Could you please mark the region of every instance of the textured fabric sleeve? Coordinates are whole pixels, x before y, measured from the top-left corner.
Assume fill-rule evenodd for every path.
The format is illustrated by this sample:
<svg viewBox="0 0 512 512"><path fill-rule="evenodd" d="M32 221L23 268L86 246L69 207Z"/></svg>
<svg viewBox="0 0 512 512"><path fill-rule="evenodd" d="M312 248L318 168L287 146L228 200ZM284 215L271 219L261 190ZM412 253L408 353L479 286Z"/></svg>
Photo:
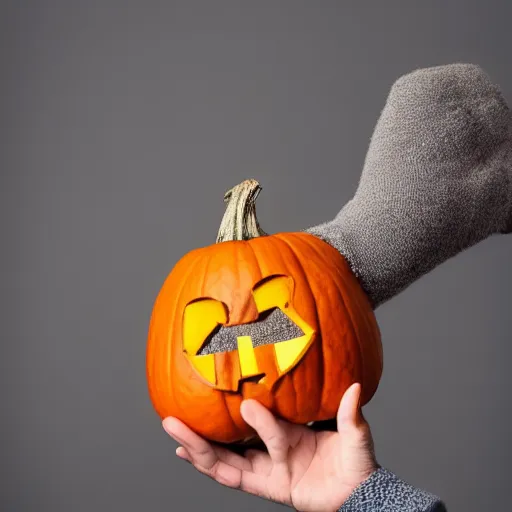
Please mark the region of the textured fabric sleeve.
<svg viewBox="0 0 512 512"><path fill-rule="evenodd" d="M467 64L454 64L418 70L402 77L394 83L373 134L357 191L333 220L308 230L339 250L345 257L360 281L375 308L396 295L417 279L448 259L492 235L512 232L512 120L510 111L499 89L478 66Z"/></svg>
<svg viewBox="0 0 512 512"><path fill-rule="evenodd" d="M445 505L437 496L416 488L403 481L390 471L381 467L356 489L337 512L447 512Z"/></svg>

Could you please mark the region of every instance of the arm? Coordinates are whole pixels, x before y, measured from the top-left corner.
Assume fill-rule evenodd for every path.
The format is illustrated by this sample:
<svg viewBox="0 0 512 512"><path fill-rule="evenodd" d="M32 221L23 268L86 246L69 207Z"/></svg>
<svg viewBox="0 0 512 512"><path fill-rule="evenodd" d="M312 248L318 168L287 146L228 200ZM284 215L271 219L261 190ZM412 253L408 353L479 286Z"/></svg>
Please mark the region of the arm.
<svg viewBox="0 0 512 512"><path fill-rule="evenodd" d="M444 503L437 497L425 491L413 487L400 479L392 472L384 468L380 468L356 488L338 512L447 512Z"/></svg>
<svg viewBox="0 0 512 512"><path fill-rule="evenodd" d="M494 234L512 232L512 119L510 111L499 89L477 65L456 64L418 70L399 79L393 86L374 132L356 193L333 220L308 230L333 246L345 257L367 293L375 308L396 295L420 277L455 255Z"/></svg>

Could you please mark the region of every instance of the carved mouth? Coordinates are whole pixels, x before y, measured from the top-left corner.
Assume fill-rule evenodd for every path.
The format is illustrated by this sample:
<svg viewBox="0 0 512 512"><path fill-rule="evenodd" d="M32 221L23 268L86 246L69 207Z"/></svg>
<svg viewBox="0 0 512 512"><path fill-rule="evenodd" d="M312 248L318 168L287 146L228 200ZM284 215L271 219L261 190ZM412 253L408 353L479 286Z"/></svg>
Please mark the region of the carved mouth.
<svg viewBox="0 0 512 512"><path fill-rule="evenodd" d="M227 327L219 325L207 338L196 355L203 355L226 352L237 350L237 338L246 336L250 337L254 348L268 344L275 344L304 336L303 330L278 308L273 308L260 314L259 318L255 322Z"/></svg>

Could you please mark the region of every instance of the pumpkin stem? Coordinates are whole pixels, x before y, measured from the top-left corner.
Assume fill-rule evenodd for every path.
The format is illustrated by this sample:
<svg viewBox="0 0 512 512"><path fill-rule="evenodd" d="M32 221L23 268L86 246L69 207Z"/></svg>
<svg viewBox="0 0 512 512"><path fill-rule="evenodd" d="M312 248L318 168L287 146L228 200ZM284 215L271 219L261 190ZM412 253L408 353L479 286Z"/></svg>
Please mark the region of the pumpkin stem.
<svg viewBox="0 0 512 512"><path fill-rule="evenodd" d="M262 188L256 180L252 179L248 179L237 185L226 192L224 196L224 201L226 205L226 209L218 233L216 243L227 241L240 240L246 240L267 235L261 228L257 220L255 202Z"/></svg>

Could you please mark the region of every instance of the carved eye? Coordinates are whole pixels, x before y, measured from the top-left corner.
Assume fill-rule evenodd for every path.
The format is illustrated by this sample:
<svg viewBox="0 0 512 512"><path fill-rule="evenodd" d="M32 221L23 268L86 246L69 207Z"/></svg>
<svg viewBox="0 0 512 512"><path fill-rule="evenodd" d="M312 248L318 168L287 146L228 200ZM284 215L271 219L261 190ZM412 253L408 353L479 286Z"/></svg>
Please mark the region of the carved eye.
<svg viewBox="0 0 512 512"><path fill-rule="evenodd" d="M209 338L219 325L225 323L228 317L226 308L224 304L213 299L205 298L190 303L185 309L183 321L183 340L185 352L191 355L196 355L203 345L205 340Z"/></svg>

